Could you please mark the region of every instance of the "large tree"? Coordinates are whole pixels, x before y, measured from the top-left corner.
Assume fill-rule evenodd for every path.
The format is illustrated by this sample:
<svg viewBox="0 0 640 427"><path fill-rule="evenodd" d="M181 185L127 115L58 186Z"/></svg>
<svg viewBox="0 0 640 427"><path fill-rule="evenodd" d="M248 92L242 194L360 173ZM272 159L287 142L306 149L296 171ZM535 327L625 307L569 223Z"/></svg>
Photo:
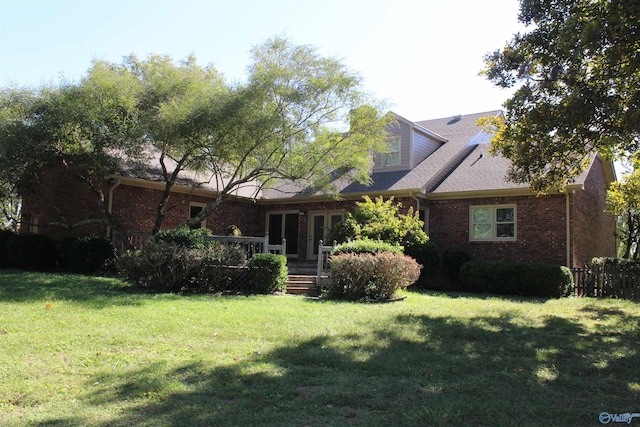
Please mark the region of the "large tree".
<svg viewBox="0 0 640 427"><path fill-rule="evenodd" d="M132 136L136 118L135 101L133 88L135 81L125 75L112 75L111 71L96 63L89 74L77 83L62 82L58 87L43 87L32 90L28 89L6 88L2 90L1 101L5 112L0 117L0 175L4 184L17 194L29 194L35 191L46 177L46 170L62 168L85 186L94 196L101 215L95 218L88 218L78 223L71 223L62 215L57 222L42 226L60 226L70 229L101 222L119 230L119 224L110 214L105 204L102 181L127 156L135 157L139 151L139 145ZM54 200L47 200L55 210L59 208Z"/></svg>
<svg viewBox="0 0 640 427"><path fill-rule="evenodd" d="M624 258L628 258L637 259L640 254L640 158L637 152L630 161L631 170L624 174L621 180L612 184L607 193L607 198L608 210L618 218L617 230L616 233L619 240L619 247L618 254Z"/></svg>
<svg viewBox="0 0 640 427"><path fill-rule="evenodd" d="M369 178L372 151L386 151L386 127L390 119L363 91L361 79L338 60L321 56L313 47L295 45L276 37L255 48L246 83L228 84L212 66L201 67L192 56L176 65L169 56L151 56L144 60L129 55L122 63L95 62L82 81L34 91L30 104L18 102L17 114L0 119L0 161L16 166L15 181L37 183L37 172L54 164L61 165L95 194L107 223L123 233L105 207L101 184L103 179L128 167L151 161L165 185L157 207L153 232L159 231L167 212L189 199L181 197L171 201L171 191L181 177L195 187L206 182L215 184L219 197L191 221L198 222L231 196L249 187L249 196L256 197L263 186L284 180L301 180L319 190L332 191L330 176L337 172L354 180L365 181Z"/></svg>
<svg viewBox="0 0 640 427"><path fill-rule="evenodd" d="M274 38L255 48L247 82L234 88L233 97L225 106L221 124L214 129L207 152L208 167L215 172L219 195L216 201L208 205L192 222L197 223L240 188L250 186L256 196L262 187L289 181L301 181L317 191L336 193L333 180L338 174L353 181L368 182L372 166L372 152L387 152L387 126L392 119L363 90L361 78L338 60L321 56L312 46L296 46L280 38Z"/></svg>
<svg viewBox="0 0 640 427"><path fill-rule="evenodd" d="M640 0L520 0L519 20L530 30L516 35L502 48L486 55L484 75L497 86L516 89L513 96L505 102L505 122L497 125L498 131L492 142L494 151L512 160L509 178L517 182L530 183L534 189L541 191L562 187L582 172L593 154L598 152L610 158L637 151L640 140Z"/></svg>

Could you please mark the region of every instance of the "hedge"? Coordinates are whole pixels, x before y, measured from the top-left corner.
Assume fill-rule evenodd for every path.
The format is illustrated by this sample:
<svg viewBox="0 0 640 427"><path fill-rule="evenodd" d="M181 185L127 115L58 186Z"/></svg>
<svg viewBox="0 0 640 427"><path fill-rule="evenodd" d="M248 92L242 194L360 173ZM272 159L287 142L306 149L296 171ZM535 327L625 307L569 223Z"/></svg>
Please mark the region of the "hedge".
<svg viewBox="0 0 640 427"><path fill-rule="evenodd" d="M215 292L260 293L266 294L285 290L288 274L286 256L271 254L257 254L247 262L244 252L239 246L225 246L214 242L203 249L190 247L178 241L167 239L159 239L148 242L142 249L121 255L116 262L119 270L130 280L141 286L157 292Z"/></svg>
<svg viewBox="0 0 640 427"><path fill-rule="evenodd" d="M43 235L35 234L15 234L8 239L7 244L8 260L10 265L26 270L50 270L55 268L58 257L58 253L55 242L51 239Z"/></svg>
<svg viewBox="0 0 640 427"><path fill-rule="evenodd" d="M463 290L470 292L508 295L531 296L535 297L556 298L569 295L573 289L573 278L571 272L567 267L543 263L526 263L491 261L470 261L463 264L460 270L460 274Z"/></svg>
<svg viewBox="0 0 640 427"><path fill-rule="evenodd" d="M358 239L340 244L334 247L331 253L333 256L348 253L358 253L356 254L368 253L372 254L384 252L389 252L401 254L405 251L402 246L379 240L363 239Z"/></svg>
<svg viewBox="0 0 640 427"><path fill-rule="evenodd" d="M106 238L93 235L73 239L68 245L68 251L65 258L65 261L70 271L77 273L89 274L112 267L115 256L115 248L112 242Z"/></svg>
<svg viewBox="0 0 640 427"><path fill-rule="evenodd" d="M12 231L8 230L0 229L0 267L9 266L8 243L9 239L17 234Z"/></svg>

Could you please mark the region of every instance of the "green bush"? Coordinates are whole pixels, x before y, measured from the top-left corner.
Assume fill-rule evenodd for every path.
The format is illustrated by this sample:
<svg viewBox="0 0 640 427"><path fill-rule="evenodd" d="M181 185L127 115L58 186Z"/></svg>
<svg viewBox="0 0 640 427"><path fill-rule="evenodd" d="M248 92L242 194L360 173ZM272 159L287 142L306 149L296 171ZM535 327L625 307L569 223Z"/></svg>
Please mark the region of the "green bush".
<svg viewBox="0 0 640 427"><path fill-rule="evenodd" d="M336 228L331 230L331 238L339 241L367 239L380 240L399 244L404 241L411 240L426 242L429 238L424 231L424 223L419 219L419 215L410 207L407 214L401 214L400 210L402 206L401 202L394 203L393 197L385 201L381 196L373 200L367 196L363 196L364 202L356 202L356 207L352 213L348 213L344 221Z"/></svg>
<svg viewBox="0 0 640 427"><path fill-rule="evenodd" d="M573 278L570 270L566 267L557 265L541 263L526 263L491 261L472 261L464 263L460 272L463 289L470 292L539 297L550 298L557 298L569 295L573 289Z"/></svg>
<svg viewBox="0 0 640 427"><path fill-rule="evenodd" d="M442 262L442 268L444 276L448 278L453 280L457 280L460 276L460 269L463 264L471 260L470 254L466 250L462 249L449 249L444 252Z"/></svg>
<svg viewBox="0 0 640 427"><path fill-rule="evenodd" d="M155 235L152 240L157 243L162 242L184 248L199 249L203 249L209 245L209 243L205 238L206 236L210 236L211 234L210 230L201 228L199 229L192 229L183 226L174 229L163 231Z"/></svg>
<svg viewBox="0 0 640 427"><path fill-rule="evenodd" d="M8 246L8 240L17 234L12 231L8 230L0 229L0 267L6 267L10 265L9 261Z"/></svg>
<svg viewBox="0 0 640 427"><path fill-rule="evenodd" d="M69 244L68 250L68 254L66 258L66 263L71 272L87 274L109 268L112 264L115 257L115 248L113 244L110 240L103 237L93 235L91 236L86 236L75 239Z"/></svg>
<svg viewBox="0 0 640 427"><path fill-rule="evenodd" d="M180 292L191 283L191 279L198 273L198 269L201 263L197 253L192 249L182 247L161 241L146 244L140 250L127 252L116 259L116 267L130 280L142 287L158 292Z"/></svg>
<svg viewBox="0 0 640 427"><path fill-rule="evenodd" d="M440 261L437 247L433 241L429 240L425 242L408 241L404 247L404 254L415 259L419 264L423 266L422 270L422 274L431 274L436 272L439 266Z"/></svg>
<svg viewBox="0 0 640 427"><path fill-rule="evenodd" d="M10 265L26 270L49 270L55 268L58 255L55 242L49 238L45 236L37 234L15 234L9 238L7 244L8 258Z"/></svg>
<svg viewBox="0 0 640 427"><path fill-rule="evenodd" d="M247 257L241 247L235 246L229 246L213 243L204 248L188 247L180 240L160 239L150 241L139 250L126 253L117 258L116 263L117 268L127 279L136 283L141 286L157 292L184 292L203 291L207 292L229 290L231 276L233 271L230 267L241 265L245 263Z"/></svg>
<svg viewBox="0 0 640 427"><path fill-rule="evenodd" d="M635 259L631 259L608 257L596 257L591 260L591 264L595 266L602 266L627 267L633 267L640 266L640 260Z"/></svg>
<svg viewBox="0 0 640 427"><path fill-rule="evenodd" d="M286 291L286 282L288 275L287 261L285 255L267 254L256 254L249 260L249 278L250 288L253 293L268 294L278 291Z"/></svg>
<svg viewBox="0 0 640 427"><path fill-rule="evenodd" d="M330 257L331 271L331 287L328 293L328 297L332 298L372 302L390 300L399 289L406 288L417 280L420 274L420 265L412 258L395 252L381 252L379 253L344 253Z"/></svg>
<svg viewBox="0 0 640 427"><path fill-rule="evenodd" d="M378 240L362 239L360 240L355 240L340 244L334 247L332 251L332 256L348 253L354 253L358 254L367 253L372 254L384 252L390 252L402 254L404 250L402 246Z"/></svg>

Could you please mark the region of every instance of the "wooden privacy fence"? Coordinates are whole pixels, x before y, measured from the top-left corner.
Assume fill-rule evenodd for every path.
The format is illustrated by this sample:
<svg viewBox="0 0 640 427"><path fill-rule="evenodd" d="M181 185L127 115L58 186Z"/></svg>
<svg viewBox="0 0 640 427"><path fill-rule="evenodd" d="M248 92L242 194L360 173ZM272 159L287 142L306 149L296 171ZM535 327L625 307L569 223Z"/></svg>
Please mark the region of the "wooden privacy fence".
<svg viewBox="0 0 640 427"><path fill-rule="evenodd" d="M608 297L630 299L640 299L640 265L626 264L627 265L597 264L572 269L574 279L576 296L599 297Z"/></svg>

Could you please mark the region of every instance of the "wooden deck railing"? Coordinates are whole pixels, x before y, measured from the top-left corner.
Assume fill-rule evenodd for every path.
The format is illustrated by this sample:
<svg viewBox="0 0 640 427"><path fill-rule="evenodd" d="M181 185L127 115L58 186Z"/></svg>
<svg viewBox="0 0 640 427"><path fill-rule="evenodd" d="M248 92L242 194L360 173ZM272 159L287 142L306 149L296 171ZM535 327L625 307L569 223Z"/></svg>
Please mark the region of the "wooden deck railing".
<svg viewBox="0 0 640 427"><path fill-rule="evenodd" d="M329 257L333 249L333 245L331 246L324 245L321 239L318 246L318 256L316 276L316 283L319 288L323 288L325 283L330 275ZM336 243L334 240L334 245Z"/></svg>
<svg viewBox="0 0 640 427"><path fill-rule="evenodd" d="M269 244L269 234L260 237L244 236L226 236L214 235L205 237L204 239L216 241L227 244L236 244L242 247L250 258L257 253L263 253L286 254L286 239L283 239L280 245ZM130 246L136 249L140 248L154 236L150 232L128 232L128 239ZM117 250L123 253L127 248L125 244L114 237L113 239Z"/></svg>

